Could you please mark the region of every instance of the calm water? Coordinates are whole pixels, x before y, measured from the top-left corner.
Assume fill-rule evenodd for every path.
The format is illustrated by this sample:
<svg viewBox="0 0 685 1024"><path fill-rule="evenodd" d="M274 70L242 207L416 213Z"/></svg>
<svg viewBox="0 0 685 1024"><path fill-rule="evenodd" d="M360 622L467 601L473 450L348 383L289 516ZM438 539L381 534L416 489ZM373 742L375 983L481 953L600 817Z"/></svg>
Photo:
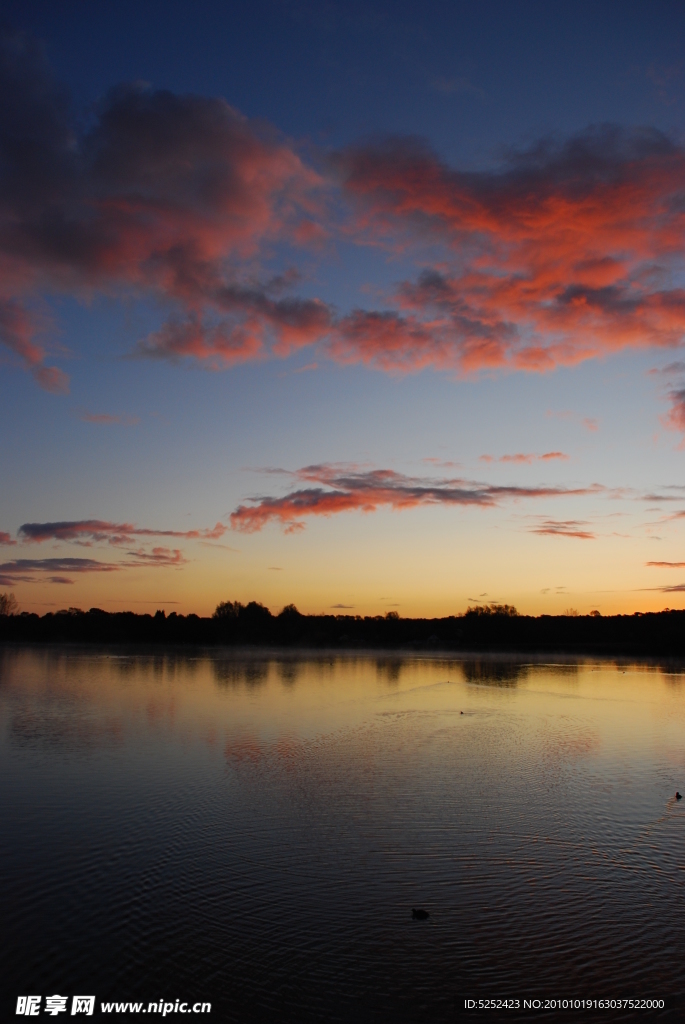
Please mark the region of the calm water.
<svg viewBox="0 0 685 1024"><path fill-rule="evenodd" d="M453 1021L467 998L664 998L667 1009L657 1012L470 1013L472 1019L612 1020L682 1019L685 1008L685 804L673 796L685 790L685 674L655 666L347 656L128 655L35 650L0 650L0 851L3 1021L13 1019L18 994L95 994L99 1000L211 1000L213 1021L431 1021ZM412 921L411 907L428 909L429 921Z"/></svg>

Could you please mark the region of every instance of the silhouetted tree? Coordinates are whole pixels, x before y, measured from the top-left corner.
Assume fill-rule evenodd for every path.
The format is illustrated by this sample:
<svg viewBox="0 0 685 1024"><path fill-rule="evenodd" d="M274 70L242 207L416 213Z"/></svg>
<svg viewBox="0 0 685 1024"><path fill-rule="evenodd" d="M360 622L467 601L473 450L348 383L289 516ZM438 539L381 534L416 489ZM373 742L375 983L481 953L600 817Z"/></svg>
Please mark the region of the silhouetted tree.
<svg viewBox="0 0 685 1024"><path fill-rule="evenodd" d="M496 616L515 617L519 615L517 609L512 605L492 603L490 605L482 606L469 606L465 615L482 616Z"/></svg>
<svg viewBox="0 0 685 1024"><path fill-rule="evenodd" d="M250 625L262 625L272 619L271 611L259 602L251 601L245 607L241 607L239 613L239 620Z"/></svg>
<svg viewBox="0 0 685 1024"><path fill-rule="evenodd" d="M218 604L213 615L213 618L226 620L231 619L237 619L244 606L239 602L224 601Z"/></svg>
<svg viewBox="0 0 685 1024"><path fill-rule="evenodd" d="M469 609L465 615L434 619L403 618L394 613L384 616L303 615L291 604L275 616L261 603L221 602L212 618L201 618L196 615L135 614L129 611L109 613L95 607L86 612L73 608L39 615L27 612L18 613L14 595L4 594L0 596L0 643L140 643L202 645L276 645L320 648L337 646L418 649L442 647L467 651L572 651L685 657L685 610L603 617L599 614L520 616L512 606L495 604Z"/></svg>
<svg viewBox="0 0 685 1024"><path fill-rule="evenodd" d="M295 605L291 603L285 606L279 614L277 619L285 621L291 621L298 620L302 617L301 614Z"/></svg>
<svg viewBox="0 0 685 1024"><path fill-rule="evenodd" d="M0 615L15 615L18 610L18 603L14 594L10 593L2 593L0 596Z"/></svg>

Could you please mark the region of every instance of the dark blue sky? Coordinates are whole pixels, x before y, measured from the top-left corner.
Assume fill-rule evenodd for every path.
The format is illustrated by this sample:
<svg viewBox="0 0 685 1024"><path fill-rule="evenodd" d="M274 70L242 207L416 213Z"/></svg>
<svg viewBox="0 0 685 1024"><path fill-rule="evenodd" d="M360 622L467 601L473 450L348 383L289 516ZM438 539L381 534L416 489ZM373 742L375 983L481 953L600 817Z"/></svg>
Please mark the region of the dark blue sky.
<svg viewBox="0 0 685 1024"><path fill-rule="evenodd" d="M568 134L593 123L651 124L671 131L681 124L685 77L685 5L675 2L551 2L544 0L493 2L292 2L273 0L238 3L110 0L54 3L31 0L6 0L6 18L45 40L49 59L59 78L69 83L78 106L92 102L117 82L140 80L171 90L223 96L249 117L263 117L291 136L337 145L374 133L418 134L427 138L450 161L482 163L504 146L521 143L549 132Z"/></svg>

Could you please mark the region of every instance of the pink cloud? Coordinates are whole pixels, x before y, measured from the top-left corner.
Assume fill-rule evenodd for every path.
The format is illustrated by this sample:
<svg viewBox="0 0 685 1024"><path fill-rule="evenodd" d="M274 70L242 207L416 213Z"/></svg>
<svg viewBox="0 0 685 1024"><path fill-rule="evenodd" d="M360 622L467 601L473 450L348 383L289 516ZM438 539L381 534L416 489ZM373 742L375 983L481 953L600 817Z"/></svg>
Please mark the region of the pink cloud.
<svg viewBox="0 0 685 1024"><path fill-rule="evenodd" d="M445 460L435 457L425 457L420 461L436 467L453 469L457 468L461 468L461 463L451 460Z"/></svg>
<svg viewBox="0 0 685 1024"><path fill-rule="evenodd" d="M557 451L552 451L539 455L532 453L526 453L506 454L497 458L490 455L481 455L478 460L490 463L496 461L501 463L524 464L530 464L536 461L568 460L569 456L563 452Z"/></svg>
<svg viewBox="0 0 685 1024"><path fill-rule="evenodd" d="M365 329L348 330L332 349L350 362L359 361L402 372L431 366L467 372L498 367L540 372L629 348L678 346L685 331L685 293L679 284L685 228L685 212L678 206L685 166L684 151L656 130L627 131L608 127L589 130L559 145L543 141L527 151L512 155L497 171L465 173L449 168L427 149L413 141L399 140L353 148L338 157L344 191L357 203L359 232L400 250L421 241L442 242L448 251L441 270L423 270L416 281L400 285L391 329L357 315Z"/></svg>
<svg viewBox="0 0 685 1024"><path fill-rule="evenodd" d="M560 536L586 540L596 539L596 534L584 529L589 524L574 520L561 521L546 519L530 530L537 535Z"/></svg>
<svg viewBox="0 0 685 1024"><path fill-rule="evenodd" d="M114 415L109 414L93 413L86 410L80 410L78 414L79 418L84 422L101 425L112 425L135 426L140 422L140 418L136 416Z"/></svg>
<svg viewBox="0 0 685 1024"><path fill-rule="evenodd" d="M140 343L138 354L175 358L191 357L219 367L259 355L267 343L283 354L318 337L330 318L324 303L280 297L275 293L291 284L287 274L263 283L246 280L244 268L267 246L279 241L318 245L327 232L320 224L323 179L302 161L294 146L267 125L249 120L222 100L127 85L111 90L85 133L74 129L61 89L52 79L39 50L24 34L4 31L0 36L0 85L8 112L3 171L3 200L0 217L0 339L47 390L65 391L67 378L61 371L44 365L45 352L35 341L36 325L28 311L31 299L47 290L85 297L97 291L149 296L174 310L165 327Z"/></svg>
<svg viewBox="0 0 685 1024"><path fill-rule="evenodd" d="M536 458L533 454L516 453L518 454L505 455L501 456L498 461L502 463L525 464L531 464Z"/></svg>
<svg viewBox="0 0 685 1024"><path fill-rule="evenodd" d="M603 490L599 484L584 488L499 486L469 481L460 478L430 480L409 477L390 470L366 470L334 464L322 464L303 468L293 474L299 481L318 485L293 491L282 497L260 497L252 499L252 504L239 506L230 516L233 529L249 532L259 531L270 521L280 522L288 533L304 529L303 518L309 516L328 516L350 511L374 512L383 507L400 510L437 505L494 507L506 500L528 499L595 494Z"/></svg>
<svg viewBox="0 0 685 1024"><path fill-rule="evenodd" d="M57 394L64 394L69 392L69 377L57 367L45 366L44 361L46 355L45 350L33 340L38 328L34 318L11 297L4 298L2 294L2 285L0 282L0 342L29 370L36 381L44 390ZM0 253L0 274L3 261Z"/></svg>
<svg viewBox="0 0 685 1024"><path fill-rule="evenodd" d="M165 322L134 345L133 356L197 363L216 370L270 357L284 357L308 345L342 365L361 363L396 375L431 369L464 375L485 371L544 372L627 349L676 347L685 336L685 291L682 287L685 215L681 200L685 150L655 129L592 128L561 143L544 139L522 152L512 153L493 170L473 172L452 168L416 140L398 139L352 147L330 159L327 178L307 164L295 145L266 124L248 119L223 100L129 85L112 89L82 130L73 123L62 90L51 78L39 50L24 34L4 31L0 39L0 86L9 112L0 216L0 342L43 388L60 394L69 388L65 372L47 364L36 309L44 294L140 296L167 310ZM415 279L399 282L385 309L336 311L328 300L290 295L299 278L292 269L263 280L259 266L285 247L316 249L337 234L416 259L423 268ZM425 267L426 242L440 250L433 267Z"/></svg>
<svg viewBox="0 0 685 1024"><path fill-rule="evenodd" d="M665 424L670 429L685 433L685 388L673 389L667 394L671 404L671 408L665 418Z"/></svg>
<svg viewBox="0 0 685 1024"><path fill-rule="evenodd" d="M12 539L11 535L6 532L0 531L0 545L9 546L16 545L16 540Z"/></svg>

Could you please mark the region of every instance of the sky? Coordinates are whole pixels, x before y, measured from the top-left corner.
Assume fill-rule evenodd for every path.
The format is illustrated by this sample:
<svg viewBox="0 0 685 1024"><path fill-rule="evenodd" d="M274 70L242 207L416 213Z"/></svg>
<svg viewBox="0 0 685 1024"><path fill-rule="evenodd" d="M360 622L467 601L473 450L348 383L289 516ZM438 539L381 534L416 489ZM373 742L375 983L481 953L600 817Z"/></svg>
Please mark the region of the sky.
<svg viewBox="0 0 685 1024"><path fill-rule="evenodd" d="M303 612L443 616L496 601L528 614L627 613L685 606L685 8L672 2L315 2L278 0L226 3L5 0L0 28L0 508L0 591L14 593L21 610L42 613L70 607L210 614L220 600L261 601L275 613L291 602Z"/></svg>

